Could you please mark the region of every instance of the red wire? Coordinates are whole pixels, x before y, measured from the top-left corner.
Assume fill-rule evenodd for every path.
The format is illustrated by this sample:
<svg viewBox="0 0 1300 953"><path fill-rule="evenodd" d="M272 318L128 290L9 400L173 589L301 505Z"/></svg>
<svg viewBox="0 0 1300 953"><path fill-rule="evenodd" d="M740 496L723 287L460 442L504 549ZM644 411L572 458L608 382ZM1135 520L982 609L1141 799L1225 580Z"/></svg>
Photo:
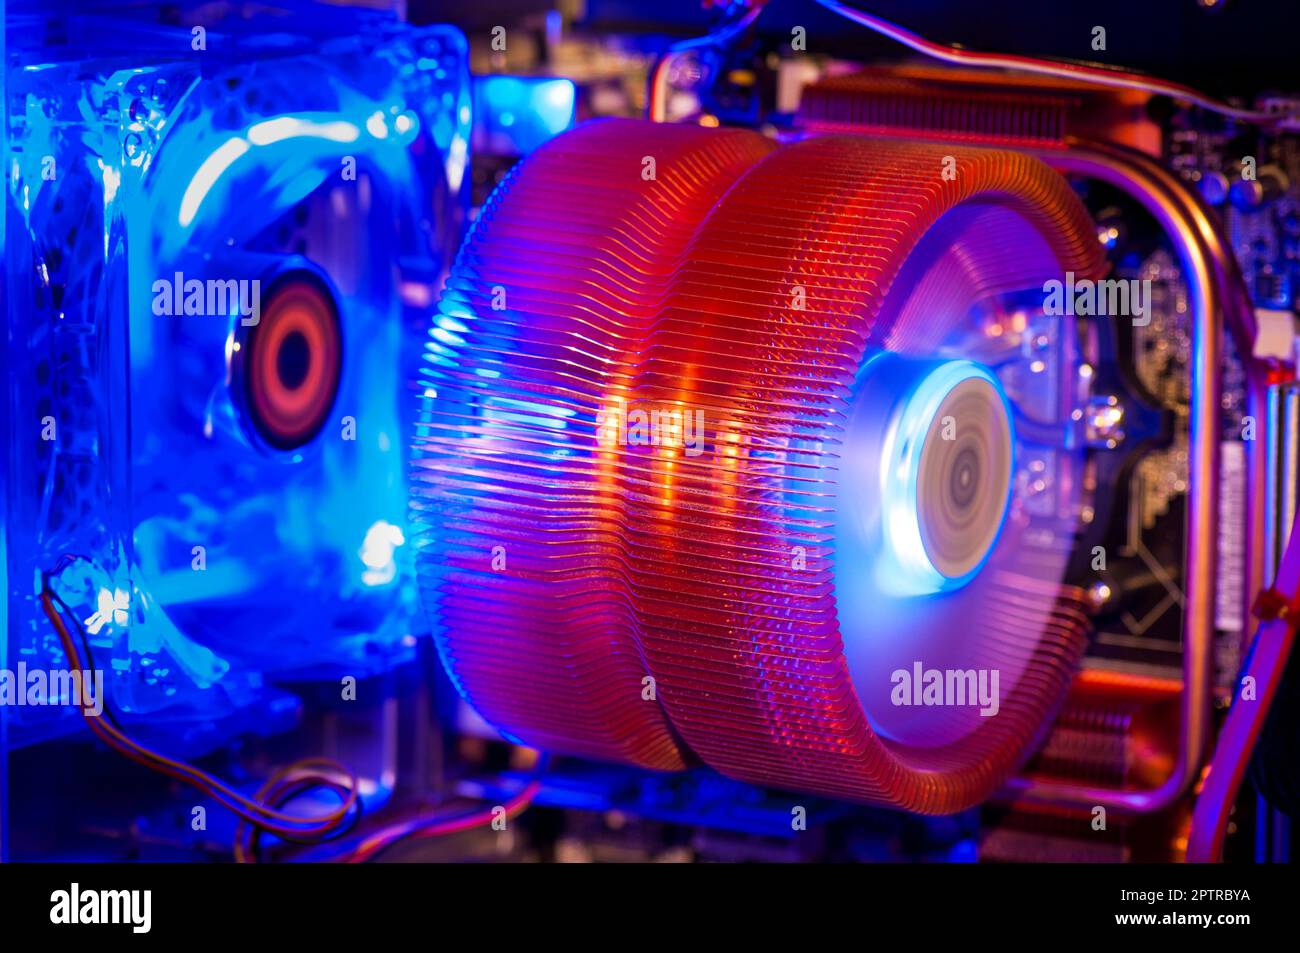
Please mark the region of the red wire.
<svg viewBox="0 0 1300 953"><path fill-rule="evenodd" d="M366 838L351 852L338 859L343 862L358 863L368 860L397 841L405 839L425 839L452 834L492 823L499 815L497 806L488 809L456 817L441 819L423 819L407 822L382 829ZM507 819L515 817L530 805L541 788L541 779L534 779L516 795L501 806Z"/></svg>
<svg viewBox="0 0 1300 953"><path fill-rule="evenodd" d="M235 839L235 858L241 862L256 861L256 828L289 838L315 838L339 830L357 806L357 779L343 767L325 759L304 759L278 771L267 780L251 801L199 769L167 758L143 746L94 715L83 705L81 712L90 730L104 743L133 762L201 790L242 818ZM365 861L397 841L408 837L422 839L450 834L492 823L499 815L495 807L478 812L450 818L423 819L385 828L366 838L355 850L340 859L355 863ZM284 814L275 808L291 794L324 787L340 794L341 805L319 818ZM46 585L40 596L43 609L58 635L70 666L77 672L85 672L75 643L56 606L53 591ZM506 818L514 818L531 804L542 784L536 778L503 805ZM347 783L338 782L337 777L347 778Z"/></svg>
<svg viewBox="0 0 1300 953"><path fill-rule="evenodd" d="M325 835L339 828L356 808L358 799L356 778L342 766L324 759L310 759L298 763L297 767L318 768L322 773L316 775L320 786L338 788L335 776L347 777L350 783L340 806L319 817L310 817L287 814L239 794L212 776L189 764L173 760L147 748L95 715L83 704L80 711L90 730L109 747L136 763L196 788L248 822L277 834L307 838ZM41 592L40 599L46 615L58 634L70 667L75 671L85 673L76 645L55 604L54 594L47 584Z"/></svg>

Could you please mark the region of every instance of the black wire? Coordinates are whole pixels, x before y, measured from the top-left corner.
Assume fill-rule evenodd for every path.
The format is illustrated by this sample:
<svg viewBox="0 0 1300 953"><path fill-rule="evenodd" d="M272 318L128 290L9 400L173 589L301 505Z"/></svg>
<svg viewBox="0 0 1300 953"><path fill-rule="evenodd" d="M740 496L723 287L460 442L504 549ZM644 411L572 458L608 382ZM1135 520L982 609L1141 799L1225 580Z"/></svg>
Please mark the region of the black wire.
<svg viewBox="0 0 1300 953"><path fill-rule="evenodd" d="M280 811L295 797L308 791L322 788L335 791L345 802L350 790L344 785L315 778L305 778L294 781L287 779L281 783L286 786L280 791L273 791L267 801L268 806ZM295 845L312 846L343 837L354 831L360 821L363 810L362 798L358 795L346 823L324 833L308 837L299 837L271 831L278 841ZM237 839L243 841L247 853L253 860L257 860L263 829L242 819L235 834Z"/></svg>
<svg viewBox="0 0 1300 953"><path fill-rule="evenodd" d="M51 583L52 574L60 572L67 563L75 559L66 555L59 559L54 569L41 574L42 590L59 608L66 621L70 620L77 633L85 658L82 674L83 684L87 673L95 671L94 659L87 633L77 615L54 589ZM286 778L287 788L277 793L271 808L278 810L293 796L304 791L323 787L335 791L345 803L352 790L345 785L318 779L301 779L296 782ZM310 838L298 838L276 832L277 837L290 843L313 844L334 839L350 832L356 827L362 812L362 801L358 795L347 823ZM119 733L127 734L109 705L105 691L101 688L102 713ZM263 827L240 816L240 826L247 824L253 828L253 836L248 840L250 854L256 857L257 841ZM237 829L236 837L243 832Z"/></svg>
<svg viewBox="0 0 1300 953"><path fill-rule="evenodd" d="M398 845L417 839L421 831L426 827L435 824L453 823L481 812L482 808L475 808L445 816L435 815L424 819L424 823L390 842L380 847L372 854L366 858L366 864L375 863L379 858ZM550 754L543 751L525 780L524 788L542 779L553 764ZM343 853L349 853L359 847L359 841ZM521 811L533 806L530 801Z"/></svg>

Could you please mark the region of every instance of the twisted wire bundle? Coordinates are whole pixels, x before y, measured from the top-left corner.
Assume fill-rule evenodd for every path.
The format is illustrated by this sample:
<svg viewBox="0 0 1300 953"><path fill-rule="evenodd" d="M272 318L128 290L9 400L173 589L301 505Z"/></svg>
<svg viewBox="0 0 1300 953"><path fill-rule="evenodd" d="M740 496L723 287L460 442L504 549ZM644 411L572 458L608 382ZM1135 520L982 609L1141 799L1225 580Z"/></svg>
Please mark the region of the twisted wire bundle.
<svg viewBox="0 0 1300 953"><path fill-rule="evenodd" d="M829 136L776 147L750 132L605 120L566 133L522 162L491 198L457 260L430 333L415 446L413 504L421 585L445 665L478 712L514 738L560 751L671 770L696 759L747 781L935 812L955 811L982 799L1015 768L1058 704L1081 652L1085 622L1077 592L1059 585L1065 564L1023 546L1027 518L1015 497L1002 534L977 578L957 592L922 598L891 594L845 518L849 496L872 489L840 482L865 359L879 350L929 357L982 297L1039 285L1066 271L1095 276L1101 259L1085 212L1062 179L1031 158L1009 153ZM974 708L901 708L890 702L891 672L915 662L930 668L997 669L1003 679L999 713L983 718ZM661 424L651 440L636 440L636 411Z"/></svg>

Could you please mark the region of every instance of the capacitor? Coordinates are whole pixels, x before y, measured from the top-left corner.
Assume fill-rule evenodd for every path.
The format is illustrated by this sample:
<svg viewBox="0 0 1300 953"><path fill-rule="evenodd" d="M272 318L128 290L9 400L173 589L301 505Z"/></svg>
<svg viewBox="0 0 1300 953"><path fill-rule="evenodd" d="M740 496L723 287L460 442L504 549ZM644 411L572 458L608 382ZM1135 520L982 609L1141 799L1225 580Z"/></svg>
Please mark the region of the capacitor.
<svg viewBox="0 0 1300 953"><path fill-rule="evenodd" d="M1228 178L1223 172L1216 170L1207 170L1202 173L1198 184L1202 197L1207 204L1213 207L1221 205L1227 200L1230 188Z"/></svg>
<svg viewBox="0 0 1300 953"><path fill-rule="evenodd" d="M1253 179L1239 178L1232 182L1229 191L1229 196L1233 206L1242 211L1253 211L1275 200L1285 193L1288 183L1287 178L1280 168L1273 166L1259 168L1258 175Z"/></svg>

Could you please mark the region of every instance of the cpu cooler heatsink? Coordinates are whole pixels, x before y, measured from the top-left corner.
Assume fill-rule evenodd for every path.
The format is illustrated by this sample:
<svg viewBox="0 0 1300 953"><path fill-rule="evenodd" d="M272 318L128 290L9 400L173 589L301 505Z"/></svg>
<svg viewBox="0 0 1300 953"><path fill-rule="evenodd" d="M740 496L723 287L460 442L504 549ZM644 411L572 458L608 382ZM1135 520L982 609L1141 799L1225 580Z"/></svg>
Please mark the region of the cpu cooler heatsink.
<svg viewBox="0 0 1300 953"><path fill-rule="evenodd" d="M263 728L290 708L267 682L377 673L410 655L406 641L417 605L404 545L408 432L414 411L396 389L375 385L400 371L416 374L428 300L461 235L469 116L468 49L461 33L367 18L344 34L301 37L265 33L263 19L208 36L212 49L192 50L189 31L160 26L123 33L77 15L57 24L38 15L23 22L8 78L12 117L6 160L10 307L4 418L15 426L6 468L12 491L6 513L10 656L60 669L64 654L37 600L42 573L60 567L49 582L90 644L115 712L181 725L168 750L212 743L218 719ZM79 722L74 707L51 708L18 719L23 740Z"/></svg>
<svg viewBox="0 0 1300 953"><path fill-rule="evenodd" d="M1020 764L1059 703L1081 653L1085 623L1078 592L1061 584L1069 550L1039 544L1037 493L1054 493L1053 513L1079 511L1083 492L1077 449L1048 435L1004 351L1019 347L1002 328L1027 319L996 304L1061 274L1098 275L1101 255L1086 213L1062 178L1023 154L841 137L816 138L777 147L754 133L608 120L560 136L517 167L487 203L450 276L427 346L412 472L418 572L444 663L467 700L510 737L556 750L669 770L698 760L741 780L936 813L959 810L984 798ZM992 691L987 704L930 703L901 683L928 672L965 673Z"/></svg>

